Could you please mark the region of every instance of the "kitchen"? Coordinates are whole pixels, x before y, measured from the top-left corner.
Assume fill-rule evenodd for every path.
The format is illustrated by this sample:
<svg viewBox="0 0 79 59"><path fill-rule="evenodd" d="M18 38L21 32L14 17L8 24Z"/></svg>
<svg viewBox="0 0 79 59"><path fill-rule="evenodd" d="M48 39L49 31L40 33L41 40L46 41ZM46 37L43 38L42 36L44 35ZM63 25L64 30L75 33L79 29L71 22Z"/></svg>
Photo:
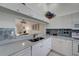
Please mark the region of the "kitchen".
<svg viewBox="0 0 79 59"><path fill-rule="evenodd" d="M40 3L34 4L36 3L0 3L0 56L79 56L79 39L78 41L79 37L79 7L78 9L79 4L77 3L73 4L75 3L43 3L45 4Z"/></svg>

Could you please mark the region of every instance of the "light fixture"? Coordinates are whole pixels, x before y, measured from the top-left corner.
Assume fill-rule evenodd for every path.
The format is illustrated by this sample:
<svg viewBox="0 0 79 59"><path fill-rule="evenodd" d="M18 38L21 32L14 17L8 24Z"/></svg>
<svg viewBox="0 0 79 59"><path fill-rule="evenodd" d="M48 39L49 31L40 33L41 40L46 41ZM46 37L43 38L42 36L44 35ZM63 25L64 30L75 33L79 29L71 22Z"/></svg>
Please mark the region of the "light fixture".
<svg viewBox="0 0 79 59"><path fill-rule="evenodd" d="M46 18L51 19L56 16L55 14L50 12L51 11L47 11L45 15Z"/></svg>

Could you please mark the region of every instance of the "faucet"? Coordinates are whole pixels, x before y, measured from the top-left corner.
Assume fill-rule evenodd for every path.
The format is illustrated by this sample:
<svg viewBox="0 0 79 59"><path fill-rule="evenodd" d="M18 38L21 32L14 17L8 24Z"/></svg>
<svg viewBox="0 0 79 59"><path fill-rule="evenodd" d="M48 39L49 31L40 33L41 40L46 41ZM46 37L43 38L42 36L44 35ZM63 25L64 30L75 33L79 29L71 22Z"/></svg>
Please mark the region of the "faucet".
<svg viewBox="0 0 79 59"><path fill-rule="evenodd" d="M34 34L33 36L34 40L38 34Z"/></svg>

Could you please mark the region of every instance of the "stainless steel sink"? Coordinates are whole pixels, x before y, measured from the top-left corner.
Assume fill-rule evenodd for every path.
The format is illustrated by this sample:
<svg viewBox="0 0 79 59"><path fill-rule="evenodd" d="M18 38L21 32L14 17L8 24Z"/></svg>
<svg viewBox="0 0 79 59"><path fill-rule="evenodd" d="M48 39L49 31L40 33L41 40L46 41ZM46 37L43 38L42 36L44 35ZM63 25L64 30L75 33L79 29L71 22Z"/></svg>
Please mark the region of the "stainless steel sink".
<svg viewBox="0 0 79 59"><path fill-rule="evenodd" d="M45 39L42 37L37 37L39 38L31 39L28 41L35 42Z"/></svg>

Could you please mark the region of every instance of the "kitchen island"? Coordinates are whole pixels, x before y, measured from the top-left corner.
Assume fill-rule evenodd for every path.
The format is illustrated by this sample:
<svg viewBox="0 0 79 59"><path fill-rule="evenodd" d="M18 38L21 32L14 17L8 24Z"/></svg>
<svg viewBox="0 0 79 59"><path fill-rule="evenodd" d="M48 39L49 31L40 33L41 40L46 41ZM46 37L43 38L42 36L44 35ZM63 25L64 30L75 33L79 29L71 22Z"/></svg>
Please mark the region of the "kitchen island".
<svg viewBox="0 0 79 59"><path fill-rule="evenodd" d="M79 39L77 38L68 37L58 36L53 36L52 43L52 50L56 52L61 55L68 56L79 56Z"/></svg>
<svg viewBox="0 0 79 59"><path fill-rule="evenodd" d="M40 51L40 48L42 48L42 46L44 44L44 46L46 46L46 47L44 47L45 49L42 50L41 51L45 51L46 48L47 48L47 52L44 55L47 55L48 52L51 50L51 36L45 36L45 38L44 39L36 42L31 42L25 39L23 41L22 39L18 39L19 40L11 39L11 40L9 40L9 43L8 40L4 42L8 42L8 43L5 43L0 45L0 56L15 56L16 55L16 56L28 56L28 55L31 56L31 55L39 55L40 56L41 54L38 53L36 52L35 54L36 48L38 48L38 51ZM48 43L48 46L45 45ZM50 42L48 43L49 40ZM28 51L25 51L28 50ZM42 43L44 43L42 44ZM41 47L39 48L39 47ZM27 52L25 53L25 52ZM45 42L46 42L46 43ZM50 46L49 45L50 45ZM35 49L35 50L34 49ZM41 52L42 53L42 52Z"/></svg>

